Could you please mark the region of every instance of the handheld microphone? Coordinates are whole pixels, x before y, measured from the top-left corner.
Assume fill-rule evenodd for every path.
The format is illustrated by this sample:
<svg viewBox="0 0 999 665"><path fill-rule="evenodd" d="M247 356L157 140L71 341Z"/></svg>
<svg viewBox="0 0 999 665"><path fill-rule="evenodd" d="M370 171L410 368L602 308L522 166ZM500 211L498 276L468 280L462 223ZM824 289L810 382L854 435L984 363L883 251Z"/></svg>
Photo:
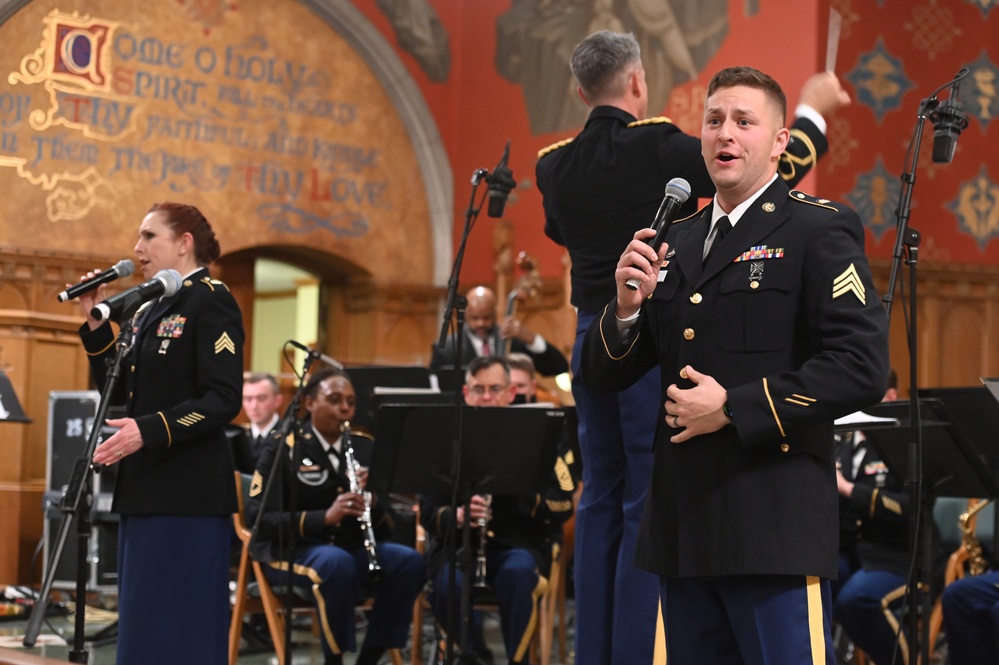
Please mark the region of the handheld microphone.
<svg viewBox="0 0 999 665"><path fill-rule="evenodd" d="M182 281L181 275L174 269L165 269L158 272L153 278L148 281L119 293L96 305L90 312L92 318L100 321L112 318L118 320L131 317L143 303L161 296L171 296L177 293L181 287Z"/></svg>
<svg viewBox="0 0 999 665"><path fill-rule="evenodd" d="M501 159L491 175L487 177L489 202L487 213L489 217L498 218L503 217L505 205L511 191L516 185L512 172L507 166L509 157L510 143L508 139Z"/></svg>
<svg viewBox="0 0 999 665"><path fill-rule="evenodd" d="M115 280L133 274L135 267L133 261L127 259L123 259L110 268L89 279L72 286L58 294L57 298L59 302L64 302L78 297L83 294L95 289L101 285Z"/></svg>
<svg viewBox="0 0 999 665"><path fill-rule="evenodd" d="M954 155L959 134L968 126L968 117L959 98L960 81L966 75L968 70L963 69L956 74L950 90L949 98L941 103L929 116L935 128L932 155L932 162L937 163L950 163Z"/></svg>
<svg viewBox="0 0 999 665"><path fill-rule="evenodd" d="M656 232L655 236L644 241L657 252L670 226L675 219L682 204L689 198L691 191L689 183L684 178L673 178L667 184L664 198L651 226ZM637 290L641 284L640 280L633 278L626 281L626 286L632 290Z"/></svg>
<svg viewBox="0 0 999 665"><path fill-rule="evenodd" d="M295 340L288 340L287 343L304 352L305 352L314 359L318 359L325 364L341 370L345 368L342 364L331 357L324 354L316 349L312 349L301 343Z"/></svg>

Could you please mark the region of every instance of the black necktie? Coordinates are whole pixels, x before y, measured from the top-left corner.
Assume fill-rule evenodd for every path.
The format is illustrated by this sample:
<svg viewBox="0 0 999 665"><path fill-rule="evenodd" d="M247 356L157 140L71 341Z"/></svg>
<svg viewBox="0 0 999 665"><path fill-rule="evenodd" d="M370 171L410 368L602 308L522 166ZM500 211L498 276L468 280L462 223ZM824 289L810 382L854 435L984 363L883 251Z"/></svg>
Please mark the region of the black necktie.
<svg viewBox="0 0 999 665"><path fill-rule="evenodd" d="M732 228L731 222L727 216L722 216L716 223L716 230L715 235L707 254L702 262L706 265L722 243L724 239Z"/></svg>
<svg viewBox="0 0 999 665"><path fill-rule="evenodd" d="M343 453L332 446L330 446L328 453L335 469L339 473L345 473L345 459Z"/></svg>

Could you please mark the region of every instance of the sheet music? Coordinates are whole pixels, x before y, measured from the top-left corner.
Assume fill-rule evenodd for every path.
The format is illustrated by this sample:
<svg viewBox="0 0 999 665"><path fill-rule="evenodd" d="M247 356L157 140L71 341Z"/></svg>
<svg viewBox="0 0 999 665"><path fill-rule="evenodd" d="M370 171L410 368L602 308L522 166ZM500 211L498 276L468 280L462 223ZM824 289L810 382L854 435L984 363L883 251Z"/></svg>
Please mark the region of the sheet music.
<svg viewBox="0 0 999 665"><path fill-rule="evenodd" d="M985 386L996 400L999 401L999 378L984 378L984 377L980 379Z"/></svg>
<svg viewBox="0 0 999 665"><path fill-rule="evenodd" d="M875 416L866 413L862 411L858 411L834 420L834 425L839 426L856 426L861 430L863 425L884 424L899 424L899 420L895 418L891 418Z"/></svg>

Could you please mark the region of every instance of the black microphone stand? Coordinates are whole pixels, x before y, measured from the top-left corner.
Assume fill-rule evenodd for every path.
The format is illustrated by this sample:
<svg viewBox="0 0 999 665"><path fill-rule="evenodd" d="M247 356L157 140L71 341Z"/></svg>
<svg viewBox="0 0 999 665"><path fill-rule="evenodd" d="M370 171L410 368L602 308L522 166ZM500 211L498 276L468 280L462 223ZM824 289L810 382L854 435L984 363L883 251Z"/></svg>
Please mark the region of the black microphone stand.
<svg viewBox="0 0 999 665"><path fill-rule="evenodd" d="M85 616L87 585L87 557L92 526L90 512L93 505L93 473L99 470L92 460L110 405L109 401L121 376L121 365L134 340L134 330L131 319L139 303L120 316L119 324L120 328L114 357L108 361L109 368L85 451L75 463L66 491L60 503L60 508L64 514L38 597L35 601L27 624L23 645L30 648L35 645L46 610L57 567L74 517L77 523L77 537L76 602L73 647L68 653L68 662L85 663L89 662L89 653L84 647L85 637Z"/></svg>
<svg viewBox="0 0 999 665"><path fill-rule="evenodd" d="M908 633L907 640L910 663L914 654L920 653L920 663L929 663L929 622L932 600L931 586L933 561L932 543L933 525L933 495L924 491L922 467L922 427L918 396L917 276L918 248L921 238L920 233L908 225L919 154L922 140L924 121L936 119L934 113L940 104L936 96L942 90L966 77L969 70L963 69L954 79L939 87L926 99L921 100L914 136L909 151L911 157L901 178L902 186L897 210L896 235L888 286L882 299L890 319L899 270L903 261L909 269L909 317L907 318L906 337L909 357L910 425L909 470L905 480L912 512L910 527L912 555L904 605L908 610ZM920 543L922 547L922 563L916 564ZM924 586L920 604L917 599L920 586ZM923 619L920 631L919 617Z"/></svg>
<svg viewBox="0 0 999 665"><path fill-rule="evenodd" d="M306 383L306 379L313 363L320 355L317 351L308 350L296 390L285 412L268 436L276 438L279 443L269 469L267 481L262 490L259 503L260 507L255 517L248 546L251 556L258 537L261 520L267 509L269 495L280 474L283 479L286 469L284 462L287 456L294 469L298 451L294 435L300 428L298 414ZM292 663L292 630L291 611L293 604L293 574L292 567L289 563L283 603L285 612L283 663ZM284 529L278 529L278 542L279 559L286 561L290 558L286 554L294 549L295 533L292 529L292 543L286 543L283 537ZM293 523L294 519L293 513L297 497L297 483L291 481L289 489L289 500L286 508L289 513L289 523ZM286 454L279 444L292 434L292 447Z"/></svg>
<svg viewBox="0 0 999 665"><path fill-rule="evenodd" d="M463 393L457 387L463 384L462 353L464 329L465 297L457 293L463 258L469 236L486 195L481 198L477 208L474 201L478 187L489 175L486 169L477 169L470 180L473 186L466 214L463 231L448 284L448 291L438 345L439 350L445 347L453 311L456 319L453 338L455 357L453 370L455 390L454 397L455 414L451 461L452 491L450 505L453 513L456 517L461 490L465 489L465 518L462 530L462 544L460 562L456 552L454 530L448 533L445 540L449 570L445 650L445 664L450 665L456 662L477 665L482 663L473 650L470 643L471 567L471 521L470 516L471 484L461 478L461 447L463 416ZM460 643L462 649L456 660L453 631L455 581L456 577L456 565L460 565L461 571Z"/></svg>

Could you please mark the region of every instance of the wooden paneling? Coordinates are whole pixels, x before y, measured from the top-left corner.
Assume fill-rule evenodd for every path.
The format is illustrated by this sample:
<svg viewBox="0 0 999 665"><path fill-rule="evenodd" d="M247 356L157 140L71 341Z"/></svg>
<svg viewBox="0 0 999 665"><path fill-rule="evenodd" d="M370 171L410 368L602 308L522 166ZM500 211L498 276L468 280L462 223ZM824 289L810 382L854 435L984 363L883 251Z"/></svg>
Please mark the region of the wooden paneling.
<svg viewBox="0 0 999 665"><path fill-rule="evenodd" d="M917 374L919 387L980 386L980 377L999 376L999 267L988 266L936 265L918 265L916 321L918 336ZM899 384L903 394L908 394L909 378L909 355L904 322L909 313L909 275L903 272L898 280L905 284L905 295L896 292L893 306L891 328L891 363L899 374ZM890 262L879 260L872 263L880 294L886 290L890 269Z"/></svg>

